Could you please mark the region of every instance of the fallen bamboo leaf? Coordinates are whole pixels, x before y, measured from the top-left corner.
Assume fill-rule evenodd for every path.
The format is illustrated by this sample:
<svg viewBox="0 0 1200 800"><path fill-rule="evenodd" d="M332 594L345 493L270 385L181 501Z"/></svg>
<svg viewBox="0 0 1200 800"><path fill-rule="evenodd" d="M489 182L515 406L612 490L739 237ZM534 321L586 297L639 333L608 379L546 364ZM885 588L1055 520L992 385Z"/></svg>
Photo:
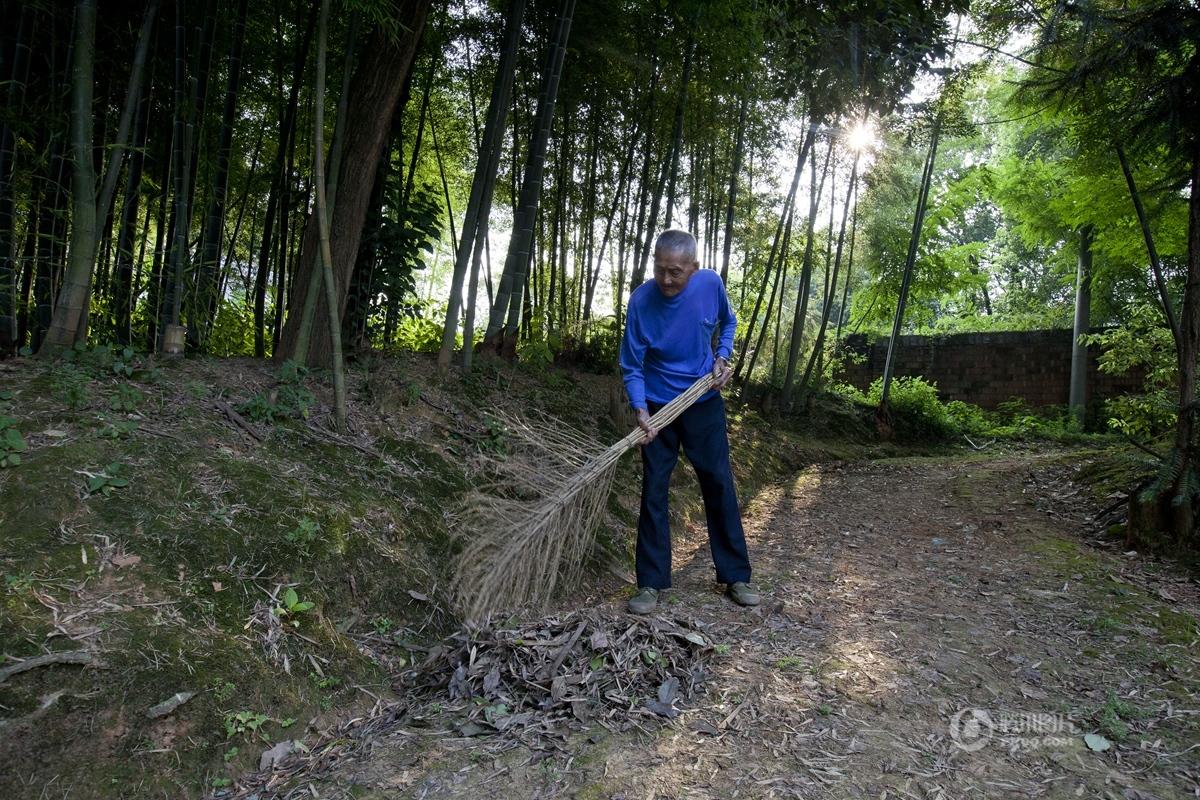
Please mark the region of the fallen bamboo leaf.
<svg viewBox="0 0 1200 800"><path fill-rule="evenodd" d="M146 713L146 717L150 719L157 719L165 716L171 713L194 697L195 692L189 691L178 692L171 697L151 707Z"/></svg>

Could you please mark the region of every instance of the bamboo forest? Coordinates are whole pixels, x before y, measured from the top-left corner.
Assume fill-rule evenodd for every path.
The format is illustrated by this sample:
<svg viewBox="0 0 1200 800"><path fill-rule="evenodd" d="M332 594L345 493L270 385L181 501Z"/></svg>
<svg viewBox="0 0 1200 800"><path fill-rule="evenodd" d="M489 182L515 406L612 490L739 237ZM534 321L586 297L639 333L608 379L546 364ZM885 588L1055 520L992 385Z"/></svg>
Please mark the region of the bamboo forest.
<svg viewBox="0 0 1200 800"><path fill-rule="evenodd" d="M617 800L1083 798L1165 800L1200 797L1200 9L1194 0L141 0L0 0L0 796L11 799Z"/></svg>

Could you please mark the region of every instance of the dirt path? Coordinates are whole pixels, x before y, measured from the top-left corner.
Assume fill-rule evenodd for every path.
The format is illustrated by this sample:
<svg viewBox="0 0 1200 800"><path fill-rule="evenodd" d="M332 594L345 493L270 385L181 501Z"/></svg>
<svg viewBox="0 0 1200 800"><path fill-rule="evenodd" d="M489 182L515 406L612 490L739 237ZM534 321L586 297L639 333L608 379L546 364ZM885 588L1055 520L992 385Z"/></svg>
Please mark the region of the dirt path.
<svg viewBox="0 0 1200 800"><path fill-rule="evenodd" d="M706 694L692 699L674 722L650 721L626 733L595 732L573 738L565 751L546 754L519 747L497 755L486 739L402 729L376 742L366 758L344 764L313 789L319 797L507 798L558 797L651 800L659 798L960 798L1035 797L1176 798L1200 796L1200 645L1197 641L1198 586L1152 562L1085 542L1087 520L1063 469L1026 456L984 460L912 460L814 468L748 502L746 517L757 581L768 597L753 613L734 606L715 590L702 528L677 534L675 589L665 597L668 611L714 624L720 644ZM604 600L619 609L623 595Z"/></svg>

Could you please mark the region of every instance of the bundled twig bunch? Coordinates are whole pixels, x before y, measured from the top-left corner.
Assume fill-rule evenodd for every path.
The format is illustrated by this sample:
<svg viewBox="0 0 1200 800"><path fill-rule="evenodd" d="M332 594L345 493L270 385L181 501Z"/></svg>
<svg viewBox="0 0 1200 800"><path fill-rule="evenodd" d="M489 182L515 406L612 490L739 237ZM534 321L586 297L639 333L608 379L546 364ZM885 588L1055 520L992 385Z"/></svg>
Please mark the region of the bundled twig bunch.
<svg viewBox="0 0 1200 800"><path fill-rule="evenodd" d="M528 604L543 608L560 585L574 583L592 545L606 505L618 459L642 440L644 433L639 427L607 449L556 420L508 419L509 453L489 459L497 480L469 496L455 532L464 544L452 586L460 610L467 619L483 619L489 612ZM663 429L712 388L712 375L705 375L651 418L652 427Z"/></svg>

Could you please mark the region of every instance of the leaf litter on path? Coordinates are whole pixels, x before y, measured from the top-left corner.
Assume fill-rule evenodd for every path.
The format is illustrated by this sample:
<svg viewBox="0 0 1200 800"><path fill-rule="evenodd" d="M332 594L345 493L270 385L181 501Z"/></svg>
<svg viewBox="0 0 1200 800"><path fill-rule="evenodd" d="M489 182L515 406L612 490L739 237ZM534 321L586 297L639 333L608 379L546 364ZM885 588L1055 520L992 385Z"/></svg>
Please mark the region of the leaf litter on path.
<svg viewBox="0 0 1200 800"><path fill-rule="evenodd" d="M1200 589L1160 567L1088 544L1089 510L1069 485L1069 471L1024 455L969 463L949 458L816 466L748 502L745 526L766 611L737 609L715 590L702 529L675 537L675 586L662 618L629 617L613 602L541 620L468 628L445 640L395 682L404 700L378 706L352 731L329 732L329 746L293 758L324 791L376 790L388 796L454 799L472 797L830 798L1087 797L1170 799L1200 793L1198 651L1194 633ZM994 724L984 747L970 751L954 738L953 717L971 709L985 712ZM1022 739L1007 728L1048 717L1062 718L1066 735Z"/></svg>

